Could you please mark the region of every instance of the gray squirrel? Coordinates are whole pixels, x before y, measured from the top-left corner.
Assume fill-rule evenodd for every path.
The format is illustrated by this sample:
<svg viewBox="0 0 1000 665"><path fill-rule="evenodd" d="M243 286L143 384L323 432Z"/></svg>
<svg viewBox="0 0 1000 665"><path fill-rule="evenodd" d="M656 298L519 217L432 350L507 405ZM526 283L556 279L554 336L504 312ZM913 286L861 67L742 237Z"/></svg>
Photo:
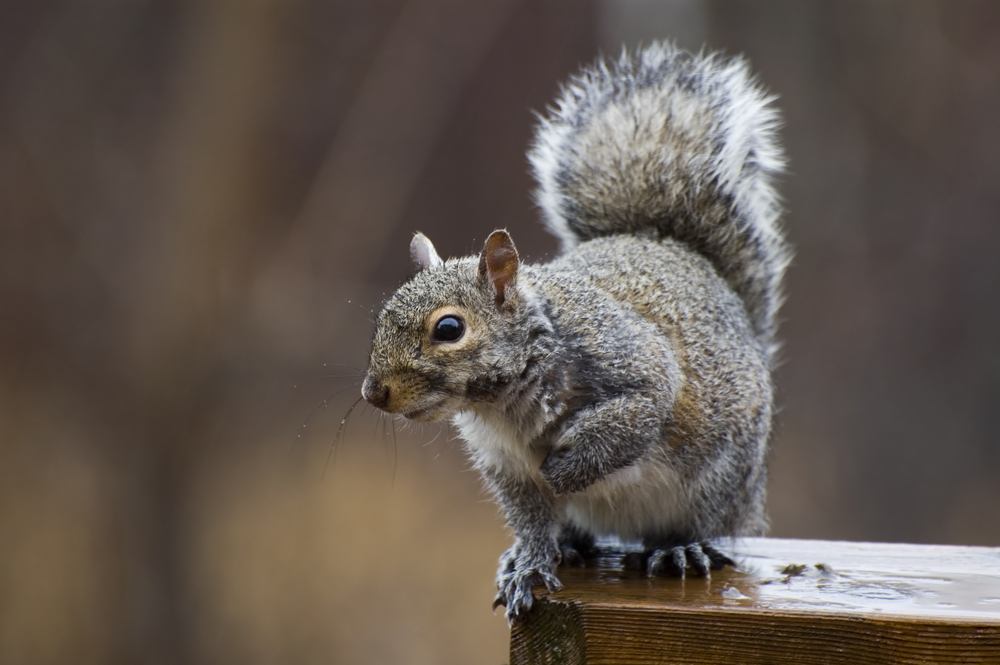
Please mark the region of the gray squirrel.
<svg viewBox="0 0 1000 665"><path fill-rule="evenodd" d="M561 240L562 254L546 264L523 264L507 230L491 232L479 256L442 260L428 238L417 232L409 248L419 271L387 299L378 315L362 397L382 410L425 422L450 418L514 534L514 543L500 558L495 606L505 605L509 622L524 616L533 604L532 585L560 588L556 566L581 563L594 554L595 536L642 541L641 565L648 575L705 575L731 561L708 541L720 537L761 534L768 526L764 510L767 443L772 421L776 315L789 251L778 225L779 205L771 177L783 169L783 154L775 136L779 117L742 60L685 52L668 43L656 43L609 63L600 60L571 78L538 128L528 156L538 183L536 199L548 228Z"/></svg>

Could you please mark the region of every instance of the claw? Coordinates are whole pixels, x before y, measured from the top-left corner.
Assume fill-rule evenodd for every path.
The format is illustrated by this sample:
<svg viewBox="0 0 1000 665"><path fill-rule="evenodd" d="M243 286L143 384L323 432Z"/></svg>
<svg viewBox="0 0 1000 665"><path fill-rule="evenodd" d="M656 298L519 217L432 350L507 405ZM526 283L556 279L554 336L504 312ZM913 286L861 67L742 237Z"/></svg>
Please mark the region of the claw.
<svg viewBox="0 0 1000 665"><path fill-rule="evenodd" d="M669 548L657 548L652 550L647 561L646 571L648 577L663 576L685 577L687 563L684 546L676 546Z"/></svg>
<svg viewBox="0 0 1000 665"><path fill-rule="evenodd" d="M665 550L659 549L655 549L650 553L646 562L646 572L647 576L652 577L664 574L665 572L665 561L667 553Z"/></svg>
<svg viewBox="0 0 1000 665"><path fill-rule="evenodd" d="M534 597L531 590L531 580L525 576L521 576L513 585L513 589L506 604L507 608L506 617L510 625L523 616L530 610L534 602Z"/></svg>
<svg viewBox="0 0 1000 665"><path fill-rule="evenodd" d="M684 578L687 564L684 550L682 546L667 548L657 548L652 550L647 561L646 571L648 576L671 576Z"/></svg>
<svg viewBox="0 0 1000 665"><path fill-rule="evenodd" d="M704 552L700 544L694 543L686 547L686 554L688 563L697 575L702 577L709 578L710 576L711 560Z"/></svg>
<svg viewBox="0 0 1000 665"><path fill-rule="evenodd" d="M540 571L539 574L546 588L550 592L557 592L563 588L561 581L552 573L547 571Z"/></svg>
<svg viewBox="0 0 1000 665"><path fill-rule="evenodd" d="M506 616L510 624L526 614L533 606L535 600L532 590L535 585L540 583L544 585L549 592L556 592L562 588L562 584L552 571L535 568L529 568L504 575L499 585L499 589L492 606L494 610L502 605L506 607Z"/></svg>
<svg viewBox="0 0 1000 665"><path fill-rule="evenodd" d="M671 554L672 572L683 579L686 575L687 559L685 548L682 546L676 546L671 549Z"/></svg>
<svg viewBox="0 0 1000 665"><path fill-rule="evenodd" d="M626 559L624 565L628 568L642 569L642 557L645 557L645 572L650 577L667 575L684 578L689 567L694 575L709 578L711 570L718 570L727 565L736 565L731 559L706 542L664 547L656 547L644 553L636 553L632 560Z"/></svg>
<svg viewBox="0 0 1000 665"><path fill-rule="evenodd" d="M549 542L530 541L526 542L519 541L501 555L496 579L497 585L497 593L491 606L494 610L501 606L506 606L506 616L510 624L527 613L534 605L533 586L541 584L550 592L555 592L561 589L562 585L555 573L560 557L560 550L554 540Z"/></svg>
<svg viewBox="0 0 1000 665"><path fill-rule="evenodd" d="M701 542L701 548L704 553L710 560L712 570L719 570L728 565L735 567L736 563L730 558L718 550L708 542Z"/></svg>

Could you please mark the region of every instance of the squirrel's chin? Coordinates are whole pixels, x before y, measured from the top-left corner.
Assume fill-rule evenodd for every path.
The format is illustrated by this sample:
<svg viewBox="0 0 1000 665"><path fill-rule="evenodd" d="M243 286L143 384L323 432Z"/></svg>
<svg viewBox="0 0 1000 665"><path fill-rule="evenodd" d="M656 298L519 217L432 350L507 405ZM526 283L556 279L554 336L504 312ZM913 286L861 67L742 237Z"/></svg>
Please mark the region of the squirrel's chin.
<svg viewBox="0 0 1000 665"><path fill-rule="evenodd" d="M432 409L434 410L423 411L417 414L404 416L406 419L418 422L427 423L442 422L447 420L451 414L443 409Z"/></svg>
<svg viewBox="0 0 1000 665"><path fill-rule="evenodd" d="M421 422L435 422L444 421L452 415L453 409L448 408L448 400L443 400L425 407L416 409L401 413L406 419Z"/></svg>

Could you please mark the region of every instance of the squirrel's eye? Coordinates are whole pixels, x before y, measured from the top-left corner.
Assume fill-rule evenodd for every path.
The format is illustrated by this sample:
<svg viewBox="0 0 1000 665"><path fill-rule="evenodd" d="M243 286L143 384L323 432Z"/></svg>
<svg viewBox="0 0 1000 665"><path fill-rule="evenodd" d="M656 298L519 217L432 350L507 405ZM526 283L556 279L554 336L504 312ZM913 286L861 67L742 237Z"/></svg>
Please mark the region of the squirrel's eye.
<svg viewBox="0 0 1000 665"><path fill-rule="evenodd" d="M433 330L432 337L434 341L445 342L454 342L461 338L464 332L465 328L464 322L459 317L452 315L448 315L439 319L435 325Z"/></svg>

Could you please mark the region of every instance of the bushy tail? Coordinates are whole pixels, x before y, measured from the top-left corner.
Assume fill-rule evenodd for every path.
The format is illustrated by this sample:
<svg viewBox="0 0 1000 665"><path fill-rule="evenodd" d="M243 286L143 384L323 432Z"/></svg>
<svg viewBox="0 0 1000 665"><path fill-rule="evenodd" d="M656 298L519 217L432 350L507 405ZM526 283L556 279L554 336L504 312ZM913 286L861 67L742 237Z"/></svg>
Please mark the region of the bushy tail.
<svg viewBox="0 0 1000 665"><path fill-rule="evenodd" d="M656 43L633 54L625 53L613 64L600 61L570 79L546 117L541 120L529 157L538 182L536 197L548 226L561 240L565 248L595 237L626 233L649 233L676 238L705 255L744 301L756 333L769 351L773 346L776 313L781 301L781 279L790 256L777 223L780 205L770 177L783 169L783 155L775 134L779 119L769 97L756 84L743 60L710 55L692 55L665 43Z"/></svg>

